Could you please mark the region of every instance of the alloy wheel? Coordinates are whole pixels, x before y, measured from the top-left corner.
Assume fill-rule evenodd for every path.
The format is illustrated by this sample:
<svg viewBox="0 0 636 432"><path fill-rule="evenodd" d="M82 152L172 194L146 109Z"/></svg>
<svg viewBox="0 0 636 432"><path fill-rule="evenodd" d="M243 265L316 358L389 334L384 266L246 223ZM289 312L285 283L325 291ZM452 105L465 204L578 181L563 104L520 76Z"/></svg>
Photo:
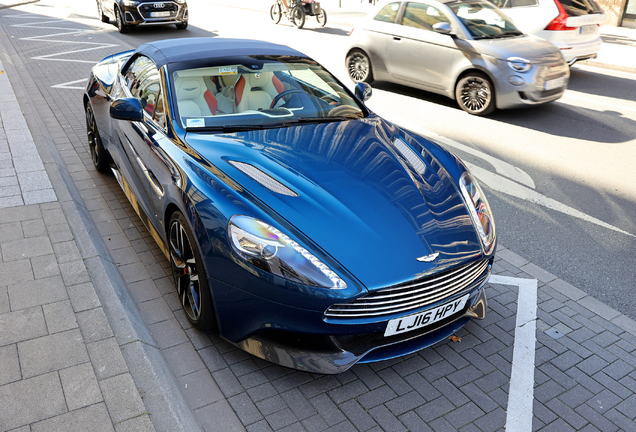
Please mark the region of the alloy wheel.
<svg viewBox="0 0 636 432"><path fill-rule="evenodd" d="M101 172L108 172L108 166L104 149L100 139L95 120L91 110L88 106L86 109L86 120L87 136L91 158L96 169Z"/></svg>
<svg viewBox="0 0 636 432"><path fill-rule="evenodd" d="M356 51L349 56L347 60L347 68L350 78L355 82L371 82L371 72L370 63L368 57L364 54L362 52Z"/></svg>
<svg viewBox="0 0 636 432"><path fill-rule="evenodd" d="M174 281L177 288L178 296L183 307L190 320L195 322L199 320L201 316L201 285L194 251L193 251L191 242L183 226L179 220L173 220L169 232L169 244L170 258L173 274Z"/></svg>
<svg viewBox="0 0 636 432"><path fill-rule="evenodd" d="M457 86L456 95L459 104L462 109L471 114L480 115L484 115L490 113L494 108L494 96L492 91L492 87L489 80L485 77L480 75L468 75L460 80Z"/></svg>

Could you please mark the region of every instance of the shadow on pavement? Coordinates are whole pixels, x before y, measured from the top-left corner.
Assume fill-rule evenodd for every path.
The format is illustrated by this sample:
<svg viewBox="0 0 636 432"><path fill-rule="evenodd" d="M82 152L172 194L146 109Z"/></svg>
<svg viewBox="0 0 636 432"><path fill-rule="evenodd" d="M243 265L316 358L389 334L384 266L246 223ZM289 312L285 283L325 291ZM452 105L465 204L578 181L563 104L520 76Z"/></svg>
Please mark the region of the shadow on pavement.
<svg viewBox="0 0 636 432"><path fill-rule="evenodd" d="M636 101L636 79L629 79L611 75L614 71L604 71L607 73L600 73L591 70L574 67L571 70L571 74L568 86L570 90L596 95L631 101Z"/></svg>

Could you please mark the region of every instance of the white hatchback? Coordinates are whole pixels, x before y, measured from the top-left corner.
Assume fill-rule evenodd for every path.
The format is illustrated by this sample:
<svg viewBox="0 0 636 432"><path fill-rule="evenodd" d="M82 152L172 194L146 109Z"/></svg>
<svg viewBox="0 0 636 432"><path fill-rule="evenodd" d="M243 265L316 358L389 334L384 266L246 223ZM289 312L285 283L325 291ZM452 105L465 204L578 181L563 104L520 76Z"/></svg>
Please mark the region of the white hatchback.
<svg viewBox="0 0 636 432"><path fill-rule="evenodd" d="M594 0L490 0L496 5L502 9L515 23L524 32L538 36L551 42L558 47L566 62L571 65L580 60L596 58L601 47L600 26L605 20L605 13Z"/></svg>

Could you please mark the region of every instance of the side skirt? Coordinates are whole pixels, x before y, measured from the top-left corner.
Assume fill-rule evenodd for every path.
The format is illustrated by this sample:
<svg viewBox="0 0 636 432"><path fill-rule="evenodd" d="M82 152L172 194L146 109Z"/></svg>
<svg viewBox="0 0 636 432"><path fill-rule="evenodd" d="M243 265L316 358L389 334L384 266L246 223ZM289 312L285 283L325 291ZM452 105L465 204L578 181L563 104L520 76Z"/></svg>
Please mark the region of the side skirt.
<svg viewBox="0 0 636 432"><path fill-rule="evenodd" d="M157 232L144 211L139 205L138 200L121 174L115 167L111 166L111 169L121 188L124 192L132 206L136 212L167 259L170 259L167 246L161 237Z"/></svg>

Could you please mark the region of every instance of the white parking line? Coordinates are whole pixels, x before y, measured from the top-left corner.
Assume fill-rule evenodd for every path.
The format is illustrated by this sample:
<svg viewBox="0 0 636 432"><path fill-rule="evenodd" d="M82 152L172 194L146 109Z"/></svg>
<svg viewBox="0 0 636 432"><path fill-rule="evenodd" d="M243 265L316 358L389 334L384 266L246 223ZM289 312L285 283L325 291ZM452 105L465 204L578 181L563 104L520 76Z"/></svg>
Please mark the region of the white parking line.
<svg viewBox="0 0 636 432"><path fill-rule="evenodd" d="M95 64L100 59L94 60L85 60L62 58L58 58L66 55L114 47L119 45L115 44L72 40L62 40L53 38L60 36L76 36L83 33L88 33L96 30L90 28L82 29L53 26L47 24L68 23L62 18L53 20L30 22L10 25L14 27L53 30L64 30L61 32L20 38L20 40L29 41L47 42L63 44L84 45L93 45L90 47L81 49L69 50L46 55L32 57L33 60L55 61L81 63ZM83 80L74 81L53 85L52 88L69 89L85 89L82 87L68 86ZM34 19L29 15L17 15L12 18L29 18Z"/></svg>
<svg viewBox="0 0 636 432"><path fill-rule="evenodd" d="M524 279L493 275L489 282L494 284L515 285L519 287L519 291L510 385L505 430L509 432L531 432L533 415L535 354L536 336L536 320L538 283L536 279Z"/></svg>

